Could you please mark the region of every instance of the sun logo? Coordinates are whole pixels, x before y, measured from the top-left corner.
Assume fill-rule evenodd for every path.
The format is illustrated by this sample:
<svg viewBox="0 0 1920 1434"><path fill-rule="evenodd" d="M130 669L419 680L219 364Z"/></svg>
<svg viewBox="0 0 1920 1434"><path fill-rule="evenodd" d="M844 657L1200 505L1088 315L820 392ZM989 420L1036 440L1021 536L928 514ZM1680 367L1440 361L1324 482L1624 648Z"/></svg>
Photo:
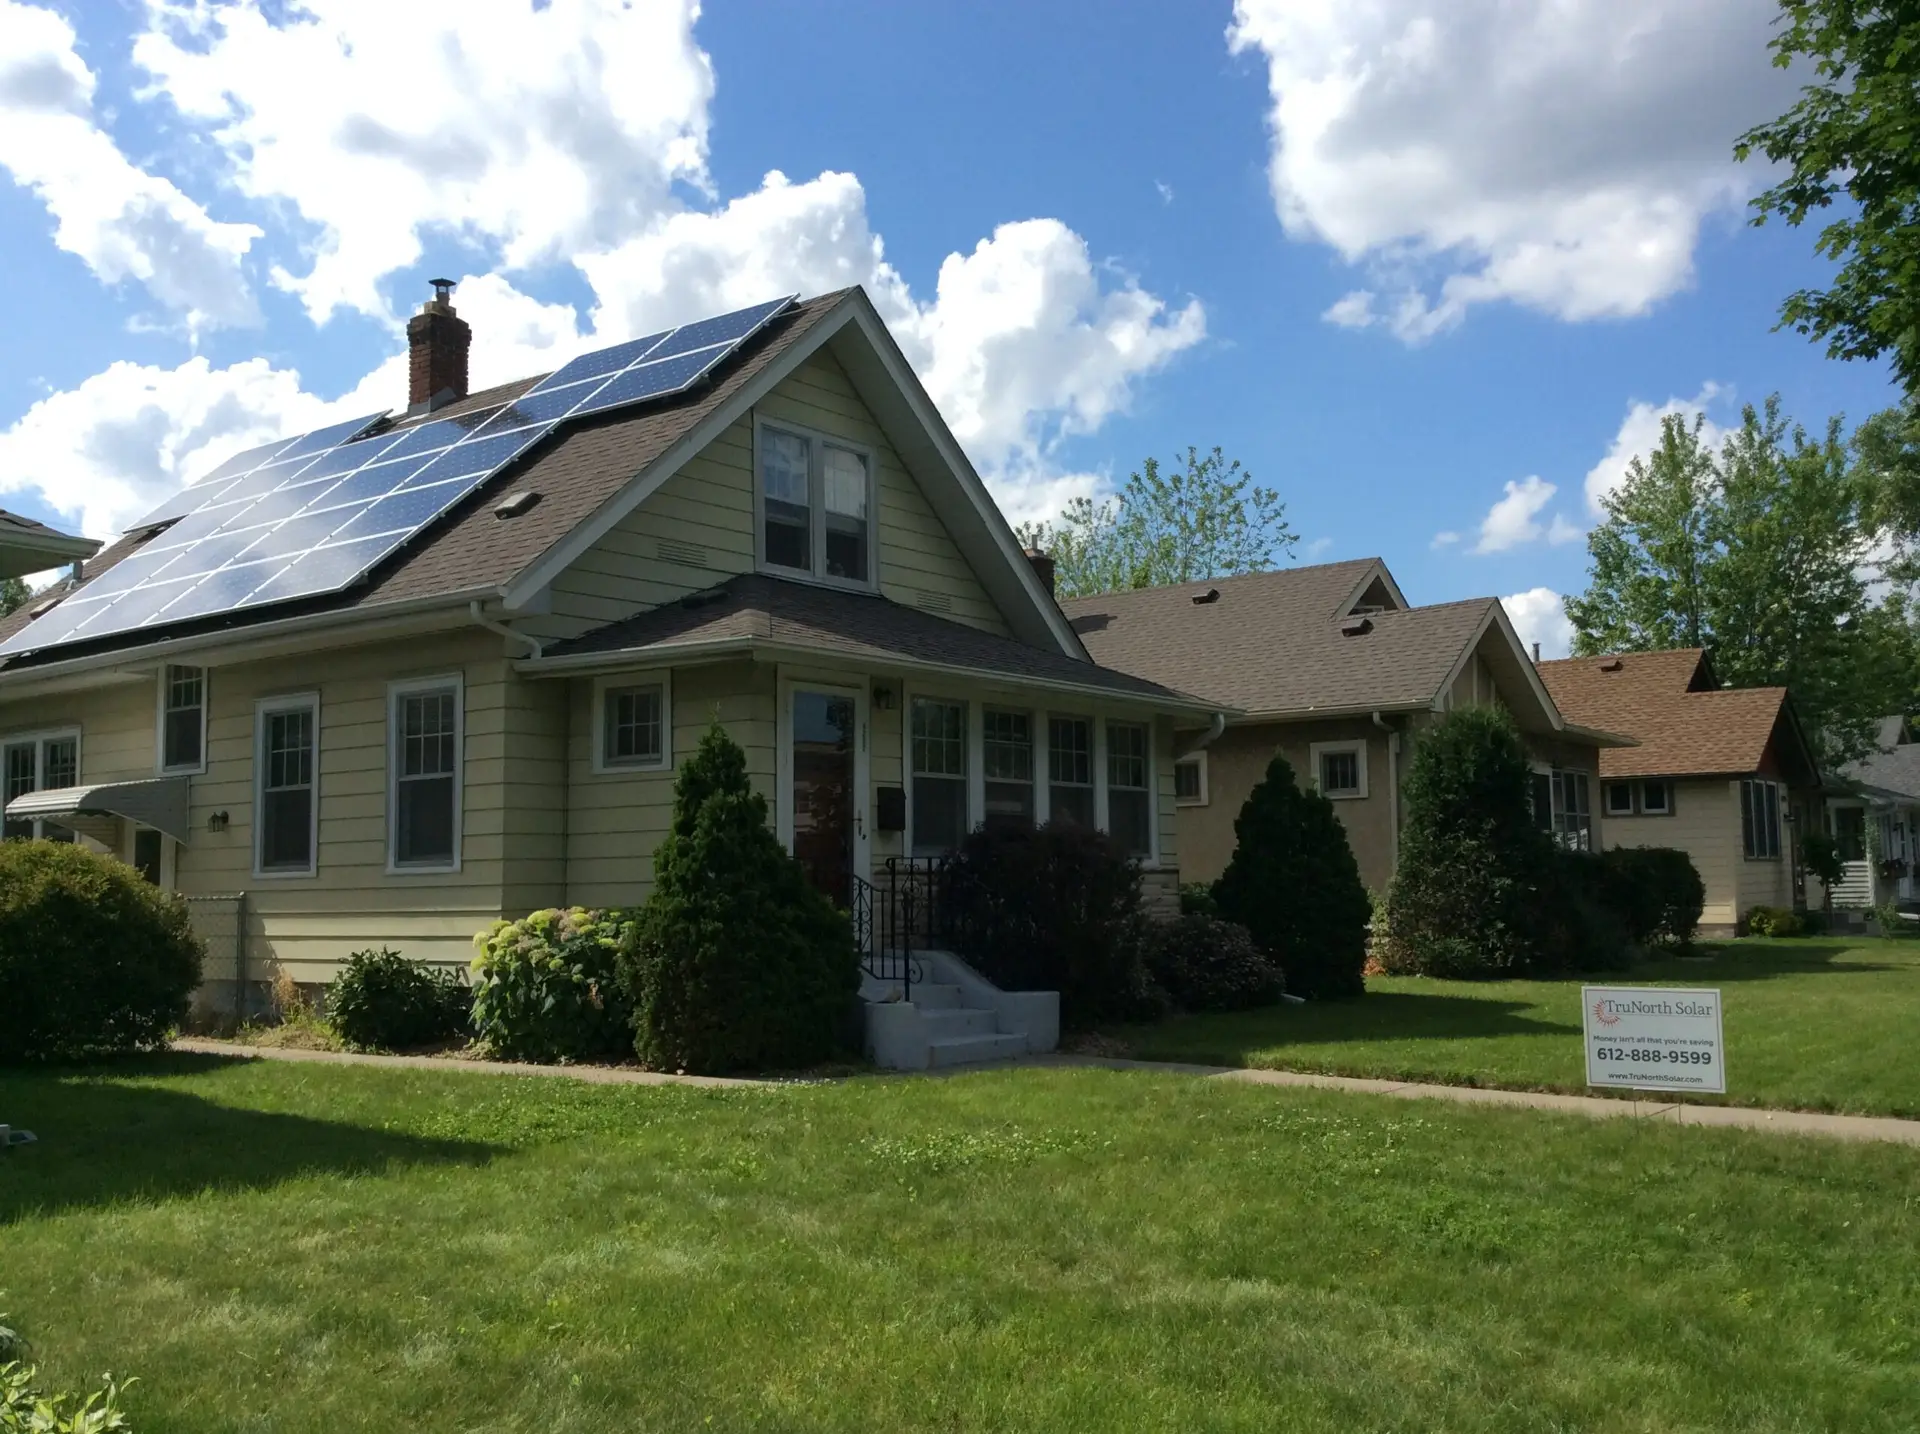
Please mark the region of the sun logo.
<svg viewBox="0 0 1920 1434"><path fill-rule="evenodd" d="M1601 1024L1609 1026L1619 1024L1620 1018L1608 1011L1605 999L1596 1002L1593 1008L1593 1014Z"/></svg>

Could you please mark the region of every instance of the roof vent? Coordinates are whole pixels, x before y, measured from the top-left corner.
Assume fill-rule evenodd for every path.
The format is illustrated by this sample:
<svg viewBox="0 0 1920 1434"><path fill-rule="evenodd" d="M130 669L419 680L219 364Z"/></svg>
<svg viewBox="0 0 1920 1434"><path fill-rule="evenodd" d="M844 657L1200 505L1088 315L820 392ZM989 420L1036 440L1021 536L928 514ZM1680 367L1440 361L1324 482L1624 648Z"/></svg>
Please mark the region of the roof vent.
<svg viewBox="0 0 1920 1434"><path fill-rule="evenodd" d="M1599 664L1599 670L1603 672L1617 672L1623 670L1624 664L1623 659L1617 655L1602 660Z"/></svg>
<svg viewBox="0 0 1920 1434"><path fill-rule="evenodd" d="M1219 590L1215 588L1209 588L1203 592L1195 594L1191 597L1191 602L1196 605L1205 605L1217 602L1220 596Z"/></svg>
<svg viewBox="0 0 1920 1434"><path fill-rule="evenodd" d="M65 593L56 593L55 595L45 598L32 606L29 610L29 619L36 619L57 606Z"/></svg>
<svg viewBox="0 0 1920 1434"><path fill-rule="evenodd" d="M496 505L493 511L497 519L510 519L521 515L530 510L540 502L542 496L539 491L529 489L512 494Z"/></svg>
<svg viewBox="0 0 1920 1434"><path fill-rule="evenodd" d="M1363 615L1347 617L1340 624L1340 632L1346 636L1357 636L1364 635L1372 631L1374 625L1370 617Z"/></svg>

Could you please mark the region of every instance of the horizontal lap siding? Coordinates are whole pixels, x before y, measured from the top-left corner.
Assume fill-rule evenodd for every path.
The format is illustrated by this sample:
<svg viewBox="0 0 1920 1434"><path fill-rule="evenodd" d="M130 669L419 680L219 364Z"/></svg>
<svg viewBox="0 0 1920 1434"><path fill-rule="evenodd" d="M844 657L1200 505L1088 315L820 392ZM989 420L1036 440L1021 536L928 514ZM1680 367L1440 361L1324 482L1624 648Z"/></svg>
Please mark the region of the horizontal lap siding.
<svg viewBox="0 0 1920 1434"><path fill-rule="evenodd" d="M1701 921L1708 926L1731 926L1739 917L1744 868L1757 863L1747 863L1743 857L1736 784L1720 779L1676 780L1671 817L1605 817L1603 829L1606 847L1670 847L1686 851L1702 879L1706 897Z"/></svg>
<svg viewBox="0 0 1920 1434"><path fill-rule="evenodd" d="M508 686L506 707L507 753L502 801L505 809L504 832L503 913L517 917L539 909L567 903L567 831L571 684L563 681L519 681Z"/></svg>
<svg viewBox="0 0 1920 1434"><path fill-rule="evenodd" d="M81 729L79 782L86 784L111 781L151 779L156 774L157 679L149 673L111 686L0 704L0 740L24 733L74 727Z"/></svg>

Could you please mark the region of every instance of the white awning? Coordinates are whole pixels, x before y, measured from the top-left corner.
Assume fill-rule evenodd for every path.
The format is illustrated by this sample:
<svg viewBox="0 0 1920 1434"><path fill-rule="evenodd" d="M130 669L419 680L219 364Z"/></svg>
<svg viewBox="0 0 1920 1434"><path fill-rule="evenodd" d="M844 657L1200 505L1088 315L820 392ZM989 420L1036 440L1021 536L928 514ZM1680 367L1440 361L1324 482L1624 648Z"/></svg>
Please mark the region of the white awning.
<svg viewBox="0 0 1920 1434"><path fill-rule="evenodd" d="M158 830L184 844L188 837L188 784L184 776L41 790L23 794L7 802L4 810L7 820L47 819L98 837L100 819L124 818Z"/></svg>

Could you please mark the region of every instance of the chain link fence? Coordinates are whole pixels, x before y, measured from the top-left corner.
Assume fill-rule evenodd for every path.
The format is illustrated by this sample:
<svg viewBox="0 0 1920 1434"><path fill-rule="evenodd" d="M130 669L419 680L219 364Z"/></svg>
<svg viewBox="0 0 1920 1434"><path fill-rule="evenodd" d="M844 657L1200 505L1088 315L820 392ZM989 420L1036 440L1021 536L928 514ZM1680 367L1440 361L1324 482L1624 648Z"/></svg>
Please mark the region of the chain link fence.
<svg viewBox="0 0 1920 1434"><path fill-rule="evenodd" d="M259 1013L264 1006L263 971L255 969L249 958L248 896L242 893L183 896L193 928L205 946L201 985L194 995L193 1009L195 1023L207 1026L232 1025Z"/></svg>

